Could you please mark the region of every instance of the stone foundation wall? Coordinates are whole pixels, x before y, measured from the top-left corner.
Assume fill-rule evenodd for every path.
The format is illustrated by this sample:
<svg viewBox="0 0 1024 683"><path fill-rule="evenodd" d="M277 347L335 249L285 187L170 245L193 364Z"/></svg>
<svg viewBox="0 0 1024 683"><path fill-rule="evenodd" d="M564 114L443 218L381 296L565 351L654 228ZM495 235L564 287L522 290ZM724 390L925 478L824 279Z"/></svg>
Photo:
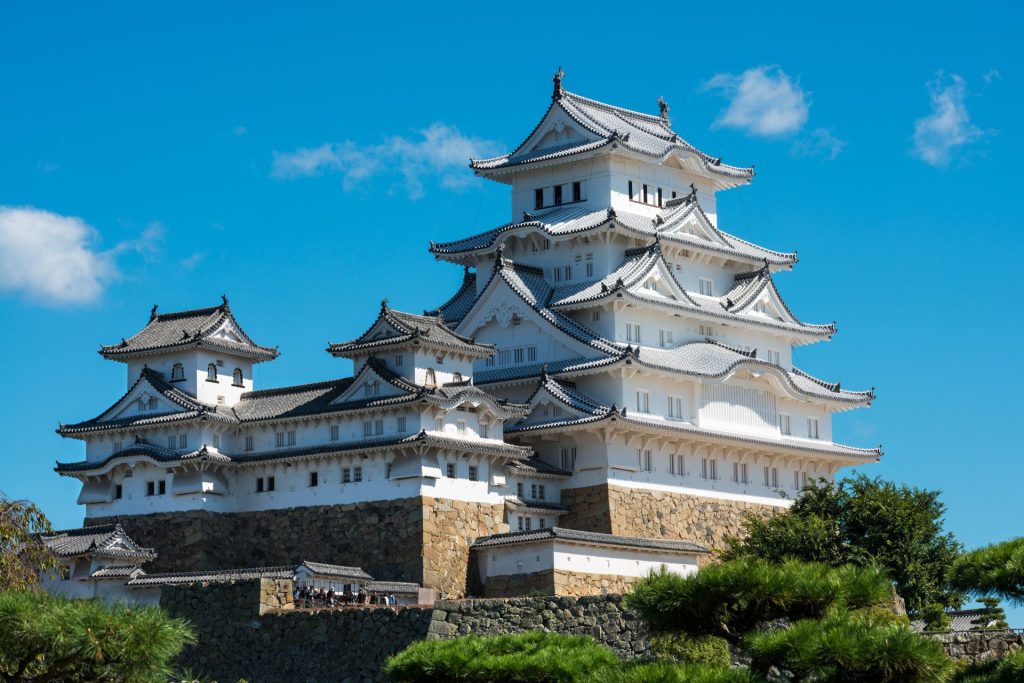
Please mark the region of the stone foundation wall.
<svg viewBox="0 0 1024 683"><path fill-rule="evenodd" d="M966 660L971 663L979 663L995 659L999 659L1019 650L1024 647L1024 633L999 632L986 631L988 632L968 632L943 634L930 636L941 642L947 655L956 660Z"/></svg>
<svg viewBox="0 0 1024 683"><path fill-rule="evenodd" d="M589 596L606 595L611 593L622 594L626 593L633 584L640 580L639 578L610 575L605 575L559 570L554 570L554 594L560 596Z"/></svg>
<svg viewBox="0 0 1024 683"><path fill-rule="evenodd" d="M476 561L470 558L470 544L478 537L507 532L509 528L504 519L504 504L490 505L445 499L424 498L422 527L423 531L423 584L440 589L442 596L461 596L469 592L479 594Z"/></svg>
<svg viewBox="0 0 1024 683"><path fill-rule="evenodd" d="M150 573L187 570L289 565L306 560L361 567L378 579L416 582L441 591L442 596L464 596L469 576L469 545L475 537L507 531L502 506L420 497L330 506L315 506L242 513L219 513L196 511L86 519L87 526L119 522L141 546L157 548L158 558L144 567Z"/></svg>
<svg viewBox="0 0 1024 683"><path fill-rule="evenodd" d="M608 485L562 490L561 502L571 510L560 519L560 526L631 536L693 541L717 549L723 548L725 536L742 534L742 522L747 514L770 516L782 509L767 505Z"/></svg>
<svg viewBox="0 0 1024 683"><path fill-rule="evenodd" d="M418 640L451 638L470 633L494 635L540 630L595 637L625 659L649 655L647 631L635 615L624 608L619 595L581 598L519 598L507 600L440 601L432 608L385 607L335 610L296 610L258 611L261 596L274 590L254 580L239 583L165 588L160 605L174 616L187 618L196 628L199 643L184 650L177 664L209 680L234 681L244 678L251 683L276 683L280 681L332 681L342 683L363 683L383 680L380 670L387 658Z"/></svg>
<svg viewBox="0 0 1024 683"><path fill-rule="evenodd" d="M492 576L488 578L483 588L483 595L487 598L500 598L516 596L549 596L555 594L554 576L552 570L539 572L509 575Z"/></svg>

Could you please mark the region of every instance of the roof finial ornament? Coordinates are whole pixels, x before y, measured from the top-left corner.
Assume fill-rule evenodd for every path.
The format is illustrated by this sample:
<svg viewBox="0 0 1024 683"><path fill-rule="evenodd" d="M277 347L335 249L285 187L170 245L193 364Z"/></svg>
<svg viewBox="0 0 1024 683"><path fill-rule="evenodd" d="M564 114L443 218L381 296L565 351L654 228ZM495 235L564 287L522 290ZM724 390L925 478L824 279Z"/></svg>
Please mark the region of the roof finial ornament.
<svg viewBox="0 0 1024 683"><path fill-rule="evenodd" d="M383 313L387 311L389 307L388 300L387 298L383 298L381 301L381 312Z"/></svg>
<svg viewBox="0 0 1024 683"><path fill-rule="evenodd" d="M558 99L563 95L562 81L565 74L561 66L559 66L557 71L552 79L554 85L552 97L553 101Z"/></svg>
<svg viewBox="0 0 1024 683"><path fill-rule="evenodd" d="M669 119L668 114L670 109L668 104L662 96L659 96L658 100L658 104L660 113L660 118L664 120L667 123L669 123Z"/></svg>
<svg viewBox="0 0 1024 683"><path fill-rule="evenodd" d="M151 309L150 318L151 321L155 319L157 317L157 313L158 305L154 304Z"/></svg>
<svg viewBox="0 0 1024 683"><path fill-rule="evenodd" d="M227 308L228 304L228 298L225 293L221 295L222 301L222 306Z"/></svg>
<svg viewBox="0 0 1024 683"><path fill-rule="evenodd" d="M504 265L503 260L504 262L504 244L500 244L495 251L495 262L496 266L500 268Z"/></svg>

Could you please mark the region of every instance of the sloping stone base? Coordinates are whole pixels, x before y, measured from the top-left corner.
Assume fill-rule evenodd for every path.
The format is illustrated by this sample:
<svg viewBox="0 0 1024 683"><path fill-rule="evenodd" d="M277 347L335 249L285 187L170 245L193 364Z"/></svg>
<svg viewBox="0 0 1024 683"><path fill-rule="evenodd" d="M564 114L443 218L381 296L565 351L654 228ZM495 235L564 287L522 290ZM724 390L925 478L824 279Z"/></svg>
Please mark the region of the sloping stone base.
<svg viewBox="0 0 1024 683"><path fill-rule="evenodd" d="M723 548L725 536L743 534L742 522L748 514L770 516L783 509L768 505L725 500L636 488L620 487L603 484L598 486L561 490L561 502L571 510L560 519L560 525L571 528L630 536L694 541L716 549Z"/></svg>
<svg viewBox="0 0 1024 683"><path fill-rule="evenodd" d="M584 573L561 570L548 570L539 572L489 577L485 587L485 597L563 596L576 597L626 593L639 578Z"/></svg>
<svg viewBox="0 0 1024 683"><path fill-rule="evenodd" d="M420 497L344 505L303 507L243 513L219 513L195 511L86 519L86 526L120 522L132 538L142 546L156 548L158 558L145 566L147 573L297 564L306 560L361 567L378 579L416 582L438 590L445 596L464 596L469 572L469 545L475 537L507 531L502 506Z"/></svg>

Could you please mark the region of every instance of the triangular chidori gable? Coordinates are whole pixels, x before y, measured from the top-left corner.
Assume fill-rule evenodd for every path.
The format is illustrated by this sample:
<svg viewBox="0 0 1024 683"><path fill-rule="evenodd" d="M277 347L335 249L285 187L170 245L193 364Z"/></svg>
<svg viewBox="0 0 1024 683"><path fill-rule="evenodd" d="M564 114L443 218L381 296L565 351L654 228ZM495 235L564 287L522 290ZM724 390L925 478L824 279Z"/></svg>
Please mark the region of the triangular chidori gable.
<svg viewBox="0 0 1024 683"><path fill-rule="evenodd" d="M155 305L151 311L149 320L142 330L116 344L101 347L100 354L109 359L123 361L135 358L158 355L190 347L204 347L252 359L255 363L277 358L278 352L275 348L259 346L246 334L233 315L225 296L220 306L167 313L158 313Z"/></svg>
<svg viewBox="0 0 1024 683"><path fill-rule="evenodd" d="M361 366L348 388L331 401L331 405L342 405L359 401L388 398L407 395L412 396L423 389L386 369L381 362L372 359Z"/></svg>
<svg viewBox="0 0 1024 683"><path fill-rule="evenodd" d="M527 402L530 410L529 414L521 423L530 424L587 418L607 413L609 409L594 399L578 391L572 383L557 380L549 376L546 365L542 370L536 389Z"/></svg>

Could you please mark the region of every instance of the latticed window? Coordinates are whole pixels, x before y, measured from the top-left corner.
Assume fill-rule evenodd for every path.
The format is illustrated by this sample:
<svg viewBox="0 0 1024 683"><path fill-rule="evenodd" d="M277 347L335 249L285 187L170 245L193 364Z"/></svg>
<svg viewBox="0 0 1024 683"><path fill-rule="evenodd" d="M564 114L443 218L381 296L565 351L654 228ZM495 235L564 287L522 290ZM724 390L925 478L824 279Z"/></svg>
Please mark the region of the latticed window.
<svg viewBox="0 0 1024 683"><path fill-rule="evenodd" d="M173 365L171 375L171 381L180 381L184 380L184 369L182 363L178 362Z"/></svg>
<svg viewBox="0 0 1024 683"><path fill-rule="evenodd" d="M208 366L208 372L207 381L218 381L217 368L216 364L210 363Z"/></svg>
<svg viewBox="0 0 1024 683"><path fill-rule="evenodd" d="M425 386L430 387L436 387L436 374L433 368L428 368L425 373Z"/></svg>
<svg viewBox="0 0 1024 683"><path fill-rule="evenodd" d="M233 384L236 386L243 386L243 374L241 368L236 368L233 372Z"/></svg>

